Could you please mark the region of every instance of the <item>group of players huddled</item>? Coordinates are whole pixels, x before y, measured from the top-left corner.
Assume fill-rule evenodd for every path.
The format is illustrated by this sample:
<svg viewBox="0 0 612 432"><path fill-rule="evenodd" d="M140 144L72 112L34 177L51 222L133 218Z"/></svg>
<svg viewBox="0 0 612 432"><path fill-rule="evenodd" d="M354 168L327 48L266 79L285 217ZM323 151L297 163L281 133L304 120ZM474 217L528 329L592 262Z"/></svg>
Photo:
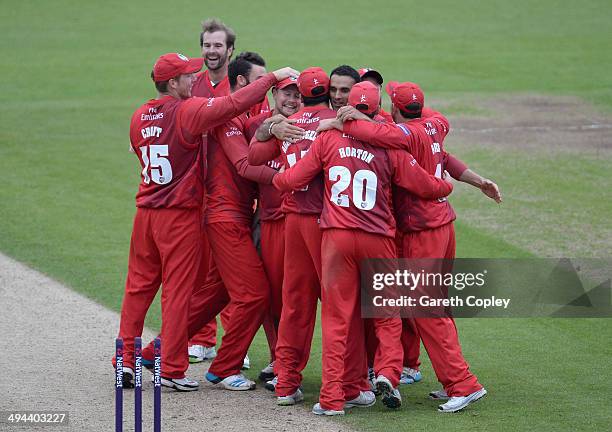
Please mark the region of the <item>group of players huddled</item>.
<svg viewBox="0 0 612 432"><path fill-rule="evenodd" d="M390 114L381 109L383 78L377 70L339 66L328 74L320 67L310 67L300 72L287 67L268 74L264 60L255 52L243 52L233 58L235 32L216 18L204 21L200 41L203 58L188 58L175 52L160 56L150 73L159 95L136 110L130 124L131 150L138 156L142 175L138 191L119 335L124 341L124 387L134 386L133 360L134 338L142 335L145 316L161 285L162 385L181 391L198 390L199 383L185 376L190 360L213 359L205 378L230 390L253 390L256 384L240 372L248 363L247 351L258 329L263 325L269 345L271 362L258 377L276 394L278 405L293 405L303 400L300 375L308 362L319 300L321 304L322 352L322 383L319 399L312 412L319 415L342 415L348 408L373 406L379 393L385 407L401 407L400 385L421 381L419 349L422 340L442 389L431 392L429 397L446 401L439 406L441 412L456 412L487 394L464 360L453 318L360 318L360 261L370 258L455 258L454 212L446 198L454 188L445 175L480 188L484 194L498 202L502 199L496 184L478 175L444 149L443 141L451 128L445 116L425 106L424 94L417 84L390 82L385 86L392 103ZM216 316L220 314L225 334L216 352ZM143 348L143 365L152 366L153 346ZM274 104L269 106L266 94L271 89Z"/></svg>

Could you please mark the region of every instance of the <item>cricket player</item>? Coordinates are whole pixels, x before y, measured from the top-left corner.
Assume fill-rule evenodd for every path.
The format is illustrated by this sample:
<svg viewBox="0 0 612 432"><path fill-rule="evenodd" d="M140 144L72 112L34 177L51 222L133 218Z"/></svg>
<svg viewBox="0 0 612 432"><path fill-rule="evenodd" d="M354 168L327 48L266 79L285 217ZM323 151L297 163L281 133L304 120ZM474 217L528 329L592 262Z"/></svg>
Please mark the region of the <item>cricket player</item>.
<svg viewBox="0 0 612 432"><path fill-rule="evenodd" d="M300 190L286 195L281 208L285 216L285 249L282 294L283 306L279 324L274 371L278 377L275 388L278 405L292 405L303 400L303 395L300 388L302 377L301 373L308 361L316 317L317 303L320 296L321 256L321 232L319 226L319 219L323 203L323 177L318 176ZM317 134L316 130L321 120L335 118L336 112L328 108L329 100L329 77L320 67L312 67L304 70L298 77L297 86L302 97L304 108L288 118L305 131L299 140L278 141L275 137L265 142L254 140L250 143L249 162L255 165L263 164L281 155L283 165L290 167L306 155Z"/></svg>
<svg viewBox="0 0 612 432"><path fill-rule="evenodd" d="M361 81L358 71L347 65L340 65L330 72L330 104L333 110L337 111L342 107L348 105L348 97L352 86Z"/></svg>
<svg viewBox="0 0 612 432"><path fill-rule="evenodd" d="M382 94L382 88L384 80L380 72L374 69L365 67L367 68L360 68L358 71L360 78L360 82L368 81L378 86ZM379 110L378 115L384 118L385 121L389 122L393 122L393 119L390 113L387 112L382 109L382 96L381 99L381 107Z"/></svg>
<svg viewBox="0 0 612 432"><path fill-rule="evenodd" d="M206 180L207 204L205 224L211 250L211 266L205 285L195 290L192 298L189 322L189 334L196 332L213 317L228 305L231 312L217 357L213 361L206 376L209 381L222 384L225 389L241 391L255 389L255 384L240 373L245 354L268 309L270 289L262 264L251 238L251 228L254 201L257 194L257 182L270 184L276 171L266 166L258 167L250 166L247 161L248 145L244 137L244 125L248 115L244 113L229 122L215 129L209 136L208 160L209 172ZM267 79L266 68L251 63L243 58L238 57L229 64L228 76L231 89L235 92L251 83Z"/></svg>
<svg viewBox="0 0 612 432"><path fill-rule="evenodd" d="M408 150L426 171L440 178L446 169L457 178L480 188L484 194L501 203L501 195L495 183L476 174L456 159L452 161L444 150L443 142L450 129L449 121L441 114L424 108L424 95L417 84L407 83L390 83L387 87L392 103L392 115L396 123L373 123L365 120L345 121L342 129L345 133L378 146ZM430 397L448 400L438 408L442 412L456 412L485 396L487 392L470 370L462 354L454 319L449 318L415 318L410 324L414 326L426 349L437 377L444 389L430 393ZM453 259L455 255L455 238L453 224L455 213L447 200L427 201L406 191L398 190L394 197L394 205L398 228L402 233L402 258L438 258ZM347 110L338 113L339 120L347 120L353 116ZM429 111L425 117L423 111Z"/></svg>
<svg viewBox="0 0 612 432"><path fill-rule="evenodd" d="M217 18L206 19L202 24L202 31L200 35L200 45L205 64L207 69L198 75L192 91L193 96L206 97L214 97L230 95L230 84L228 78L228 65L233 54L236 40L236 34L232 29ZM216 355L216 340L217 324L215 318L210 323L203 327L201 331L190 340L189 352L190 362L196 363L208 359L213 359ZM203 229L202 247L203 251L199 273L198 284L204 284L208 273L210 262L210 253L205 232ZM265 67L265 62L261 56L251 52L242 52L236 58L242 58L257 66ZM270 112L267 97L250 108L251 115L257 115L262 112ZM225 309L221 314L221 320L224 325L228 323L230 311ZM247 354L244 359L243 368L250 368L250 362Z"/></svg>
<svg viewBox="0 0 612 432"><path fill-rule="evenodd" d="M214 17L203 21L200 36L200 46L206 69L197 75L192 91L192 95L198 97L213 97L226 96L230 94L230 85L227 77L228 65L234 50L236 35L233 29ZM217 323L215 318L189 340L189 362L196 363L205 360L212 360L216 355L216 343ZM210 264L210 252L206 232L203 226L202 233L202 255L198 278L199 287L205 283ZM227 312L220 317L224 322ZM203 212L207 204L204 199Z"/></svg>
<svg viewBox="0 0 612 432"><path fill-rule="evenodd" d="M195 98L191 94L196 72L202 68L203 58L191 59L174 52L162 56L156 61L151 75L159 96L147 102L134 112L130 126L130 141L142 168L142 178L136 198L136 211L130 247L127 278L122 308L119 335L124 341L125 364L123 374L125 387L133 387L133 365L134 337L141 336L147 311L161 284L162 332L163 345L162 368L162 385L181 391L196 391L200 385L184 375L188 367L187 344L187 313L200 262L201 246L201 215L203 192L203 181L206 175L203 157L205 153L202 134L236 116L261 99L268 89L278 81L298 74L293 69L285 68L268 75L252 85L228 97L214 98ZM147 358L153 358L151 345Z"/></svg>
<svg viewBox="0 0 612 432"><path fill-rule="evenodd" d="M282 293L285 226L285 216L281 209L284 194L276 189L271 184L259 183L258 208L260 215L261 237L261 258L271 291L270 306L268 313L264 319L264 328L270 350L270 364L260 372L259 379L265 383L273 380L275 376L273 371L277 338L277 331L282 309ZM244 134L248 143L256 134L260 126L266 135L271 129L271 133L267 138L264 134L264 140L270 139L273 132L279 139L300 138L305 130L287 123L288 129L282 129L287 117L296 113L301 107L301 96L297 87L296 80L289 78L277 84L272 90L275 110L247 119ZM278 157L267 162L267 166L278 171L282 165L282 160ZM287 130L297 130L298 135L285 135Z"/></svg>
<svg viewBox="0 0 612 432"><path fill-rule="evenodd" d="M392 150L388 151L358 140L337 130L322 133L313 143L308 153L293 167L275 177L272 184L282 190L299 189L308 183L323 170L325 179L323 209L321 216L322 240L322 307L321 322L323 338L322 383L319 402L313 407L313 413L320 415L342 415L346 405L353 406L352 399L362 399L366 406L374 403L375 399L366 379L365 347L354 353L348 348L352 340L364 341L363 322L360 316L360 261L370 258L395 258L395 223L391 209L391 184L397 184L424 200L446 197L452 190L452 185L425 172L408 152ZM379 343L374 364L377 375L377 386L383 395L383 403L392 409L401 406L401 396L397 389L402 368L402 350L400 345L401 321L398 317L374 318L373 322ZM347 102L372 118L378 111L380 103L380 89L371 83L363 82L353 86ZM346 378L360 382L356 388L348 389Z"/></svg>

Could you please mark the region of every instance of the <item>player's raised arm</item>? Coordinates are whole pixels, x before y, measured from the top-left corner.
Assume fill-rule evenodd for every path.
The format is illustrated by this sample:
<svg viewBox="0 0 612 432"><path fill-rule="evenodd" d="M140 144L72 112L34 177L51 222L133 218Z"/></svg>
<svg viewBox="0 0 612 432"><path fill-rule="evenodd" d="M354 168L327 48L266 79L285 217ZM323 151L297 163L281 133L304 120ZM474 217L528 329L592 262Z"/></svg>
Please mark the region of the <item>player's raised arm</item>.
<svg viewBox="0 0 612 432"><path fill-rule="evenodd" d="M276 171L269 167L264 165L260 166L253 166L248 163L248 157L249 147L241 128L240 121L236 118L216 128L214 132L216 139L220 144L226 156L234 166L237 172L240 176L252 181L265 184L271 184L273 178L276 173Z"/></svg>
<svg viewBox="0 0 612 432"><path fill-rule="evenodd" d="M197 135L226 122L245 111L264 98L268 90L279 81L291 76L297 77L300 73L290 68L283 68L268 74L228 96L216 98L191 98L184 103L178 116L181 126L192 135Z"/></svg>
<svg viewBox="0 0 612 432"><path fill-rule="evenodd" d="M307 154L292 167L274 176L272 183L276 188L282 191L286 191L297 190L302 188L309 184L322 169L321 150L321 146L325 146L326 134L322 134L317 137L311 145Z"/></svg>
<svg viewBox="0 0 612 432"><path fill-rule="evenodd" d="M424 199L431 199L442 198L450 194L453 188L452 184L429 174L419 165L412 155L404 151L392 150L388 151L393 172L393 182L399 186Z"/></svg>

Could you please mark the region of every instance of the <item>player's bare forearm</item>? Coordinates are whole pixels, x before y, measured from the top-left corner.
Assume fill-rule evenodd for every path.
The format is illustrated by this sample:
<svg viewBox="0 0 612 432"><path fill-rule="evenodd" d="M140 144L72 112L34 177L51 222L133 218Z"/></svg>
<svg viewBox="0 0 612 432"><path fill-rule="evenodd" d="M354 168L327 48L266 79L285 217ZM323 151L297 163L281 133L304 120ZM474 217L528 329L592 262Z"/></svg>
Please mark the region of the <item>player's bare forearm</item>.
<svg viewBox="0 0 612 432"><path fill-rule="evenodd" d="M265 120L257 129L255 134L255 138L259 141L266 141L272 138L272 134L269 131L270 127L273 123L277 123L286 118L282 114L277 114Z"/></svg>
<svg viewBox="0 0 612 432"><path fill-rule="evenodd" d="M466 169L463 173L458 179L462 182L467 183L481 190L483 194L492 199L498 203L502 203L502 198L501 193L497 184L490 180L483 177L470 169Z"/></svg>

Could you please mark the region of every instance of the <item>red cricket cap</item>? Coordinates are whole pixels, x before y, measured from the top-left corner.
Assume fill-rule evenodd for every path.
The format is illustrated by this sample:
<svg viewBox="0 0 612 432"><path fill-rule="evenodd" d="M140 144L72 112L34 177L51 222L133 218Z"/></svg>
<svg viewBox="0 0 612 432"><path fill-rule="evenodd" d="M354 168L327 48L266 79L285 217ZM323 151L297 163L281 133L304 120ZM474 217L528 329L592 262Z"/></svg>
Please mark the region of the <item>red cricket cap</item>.
<svg viewBox="0 0 612 432"><path fill-rule="evenodd" d="M362 68L358 70L359 75L362 81L367 77L373 77L378 83L381 87L384 81L382 76L379 72L374 69L370 68Z"/></svg>
<svg viewBox="0 0 612 432"><path fill-rule="evenodd" d="M369 81L364 81L354 85L350 91L348 99L348 104L354 107L361 112L368 115L378 111L380 104L380 93L379 88Z"/></svg>
<svg viewBox="0 0 612 432"><path fill-rule="evenodd" d="M301 72L297 80L297 85L300 93L306 97L315 97L320 96L329 92L329 87L330 79L324 70L319 67L310 67Z"/></svg>
<svg viewBox="0 0 612 432"><path fill-rule="evenodd" d="M399 83L394 81L387 83L386 90L390 97L393 104L400 110L410 113L417 113L421 111L424 106L424 94L417 84L409 82Z"/></svg>
<svg viewBox="0 0 612 432"><path fill-rule="evenodd" d="M155 82L163 82L183 74L199 72L204 64L204 58L189 58L179 53L168 53L159 57L153 68L153 78Z"/></svg>
<svg viewBox="0 0 612 432"><path fill-rule="evenodd" d="M291 85L296 85L297 87L297 78L293 77L290 77L283 80L276 84L275 88L280 89L286 88L287 87Z"/></svg>

